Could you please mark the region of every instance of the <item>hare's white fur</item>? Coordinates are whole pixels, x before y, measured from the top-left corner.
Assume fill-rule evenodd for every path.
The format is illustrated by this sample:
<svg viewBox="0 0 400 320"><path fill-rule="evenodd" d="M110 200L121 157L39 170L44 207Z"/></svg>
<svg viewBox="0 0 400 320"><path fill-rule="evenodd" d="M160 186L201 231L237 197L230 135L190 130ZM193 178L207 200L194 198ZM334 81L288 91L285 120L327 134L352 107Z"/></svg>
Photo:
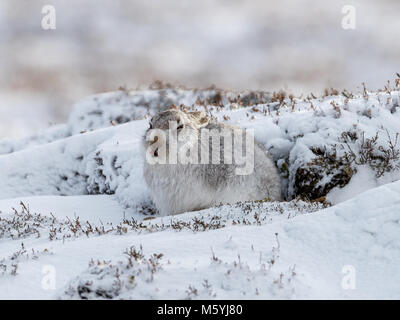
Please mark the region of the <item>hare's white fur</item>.
<svg viewBox="0 0 400 320"><path fill-rule="evenodd" d="M161 215L169 215L198 210L217 205L221 203L225 204L243 201L268 199L275 200L281 200L281 181L275 165L271 158L261 146L254 143L254 171L248 175L238 175L234 172L237 167L236 163L230 164L209 164L184 164L180 163L172 164L151 164L145 160L144 171L144 176L152 195L153 200ZM203 129L229 130L233 131L242 129L214 121L210 121L203 112L190 112L186 113L179 110L171 109L154 116L150 122L150 128L163 130L163 132L167 132L169 121L178 121L178 125L183 124L185 128L191 129L184 139L186 143L197 140L200 144L200 134ZM148 148L151 144L144 138L144 147ZM224 149L223 142L221 138L220 150Z"/></svg>

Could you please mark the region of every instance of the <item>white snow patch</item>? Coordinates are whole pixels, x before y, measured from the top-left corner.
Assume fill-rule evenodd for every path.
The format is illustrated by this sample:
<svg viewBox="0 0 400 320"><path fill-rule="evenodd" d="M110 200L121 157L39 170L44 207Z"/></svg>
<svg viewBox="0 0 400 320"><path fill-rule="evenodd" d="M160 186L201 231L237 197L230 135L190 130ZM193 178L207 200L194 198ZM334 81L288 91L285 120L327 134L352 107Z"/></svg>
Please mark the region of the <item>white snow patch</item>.
<svg viewBox="0 0 400 320"><path fill-rule="evenodd" d="M327 195L327 200L333 204L336 204L350 199L365 191L372 189L378 186L377 178L375 176L374 172L369 167L364 165L359 167L357 172L346 186L342 188L336 187L330 191Z"/></svg>

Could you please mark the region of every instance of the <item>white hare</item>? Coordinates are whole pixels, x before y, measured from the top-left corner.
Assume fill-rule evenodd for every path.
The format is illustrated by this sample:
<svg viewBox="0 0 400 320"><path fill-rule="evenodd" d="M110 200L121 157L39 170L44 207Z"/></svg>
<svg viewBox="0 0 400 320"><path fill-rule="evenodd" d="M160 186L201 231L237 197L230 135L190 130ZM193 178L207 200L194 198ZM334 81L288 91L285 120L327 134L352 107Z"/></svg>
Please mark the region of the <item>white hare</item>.
<svg viewBox="0 0 400 320"><path fill-rule="evenodd" d="M161 215L170 215L207 208L221 203L225 204L243 201L268 199L273 200L281 200L281 182L276 166L270 157L262 147L256 143L250 144L253 137L240 128L224 124L210 119L202 112L184 112L173 108L159 113L152 118L143 142L146 150L146 158L144 168L144 176L152 195L153 200ZM183 154L188 154L187 150L192 148L192 155L197 155L196 161L184 162L178 157L172 156L172 145L175 140L178 152L184 149ZM235 156L241 153L237 151L251 153L250 166L251 171L243 173L238 170L243 167L243 163L239 164ZM217 139L217 144L213 145L210 137L203 134L207 132L226 132L233 137L231 140ZM246 143L237 144L235 138L239 136L250 138ZM220 163L213 162L213 156L220 155ZM225 154L231 155L231 161L224 159ZM176 131L170 128L174 122ZM163 157L164 163L158 160Z"/></svg>

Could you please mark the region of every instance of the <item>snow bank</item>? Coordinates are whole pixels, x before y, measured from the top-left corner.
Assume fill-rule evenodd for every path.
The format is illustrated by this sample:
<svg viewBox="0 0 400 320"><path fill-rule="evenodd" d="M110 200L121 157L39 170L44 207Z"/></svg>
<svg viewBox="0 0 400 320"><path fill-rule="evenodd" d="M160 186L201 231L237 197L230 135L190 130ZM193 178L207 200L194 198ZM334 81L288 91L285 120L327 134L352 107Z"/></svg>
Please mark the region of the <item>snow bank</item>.
<svg viewBox="0 0 400 320"><path fill-rule="evenodd" d="M2 183L0 185L0 199L37 195L55 195L64 196L94 194L116 194L121 203L126 206L137 207L141 202L149 201L146 187L143 179L142 170L143 159L140 152L142 136L147 125L146 121L136 121L117 127L112 127L76 135L47 144L31 147L6 155L0 156L0 175Z"/></svg>
<svg viewBox="0 0 400 320"><path fill-rule="evenodd" d="M163 88L139 91L120 91L88 97L76 105L67 124L52 128L39 136L11 142L3 140L0 144L0 181L0 198L35 195L59 195L114 194L124 206L138 208L144 212L153 212L141 171L143 152L140 147L140 140L147 126L148 117L171 104L183 105L188 109L204 110L211 116L247 128L254 129L257 140L264 144L273 157L281 173L286 199L298 197L310 199L323 198L332 192L333 196L327 196L334 204L346 198L340 195L348 194L349 188L343 189L355 177L362 175L359 170L369 171L368 186L373 187L398 180L400 176L400 151L398 138L400 114L399 109L399 91L394 90L374 93L365 91L364 95L356 96L346 93L318 98L297 99L282 93L271 95L265 92L248 92L237 94L213 89L207 90L191 90ZM350 193L355 194L365 190L354 187Z"/></svg>

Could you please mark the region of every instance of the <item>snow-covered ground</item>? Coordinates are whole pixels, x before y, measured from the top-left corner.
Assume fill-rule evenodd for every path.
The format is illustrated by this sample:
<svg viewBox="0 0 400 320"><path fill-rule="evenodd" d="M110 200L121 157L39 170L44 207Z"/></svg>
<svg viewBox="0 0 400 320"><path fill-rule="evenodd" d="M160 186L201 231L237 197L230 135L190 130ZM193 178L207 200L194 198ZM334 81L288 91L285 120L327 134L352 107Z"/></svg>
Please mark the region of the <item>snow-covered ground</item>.
<svg viewBox="0 0 400 320"><path fill-rule="evenodd" d="M363 92L359 95L332 92L321 98L298 99L281 94L241 93L239 98L235 93L210 90L159 89L138 91L123 90L90 97L76 104L67 124L52 127L29 139L0 139L0 288L0 298L49 299L110 298L121 299L188 299L205 298L228 299L310 299L400 299L398 267L400 262L400 168L398 139L399 107L398 83L379 92ZM269 150L281 173L286 201L280 203L267 201L231 204L169 217L160 217L153 205L142 175L143 153L141 141L151 115L173 103L208 112L219 120L254 129L257 140Z"/></svg>
<svg viewBox="0 0 400 320"><path fill-rule="evenodd" d="M231 208L208 209L201 212L184 214L173 218L166 217L149 220L146 224L160 224L159 230L148 231L143 227L127 227L126 232L115 229L106 234L77 234L63 241L62 234L73 234L68 228L60 233L59 239L49 241L49 226L40 227L41 237L34 234L25 238L12 240L6 235L2 235L1 243L2 265L7 265L7 269L1 276L0 298L10 299L17 298L31 299L44 298L99 298L104 297L144 299L148 298L171 299L201 298L238 299L260 298L339 299L399 299L400 227L399 219L400 205L400 183L396 182L366 192L346 202L330 208L310 213L287 210L261 209L229 219L229 214L233 215ZM72 212L79 214L82 222L89 218L93 224L101 218L106 226L106 219L114 220L121 215L122 209L117 207L111 197L82 196L70 199L73 205L49 197L23 200L46 213L52 212L61 219L66 215L73 216ZM175 228L160 225L171 225L171 220L183 222L193 221L194 217L207 221L213 216L216 221L222 221L222 225L205 229L191 227ZM129 256L123 253L133 247L138 251L143 247L143 255L129 265ZM346 289L346 272L352 271L354 267L354 289ZM147 261L153 254L163 254L155 268ZM54 287L46 279L53 270L55 283ZM249 218L251 222L232 224L235 218L240 220ZM1 208L7 208L13 201L0 201ZM255 212L261 216L261 222L257 223L254 217ZM13 264L18 264L16 275L12 275ZM12 215L3 213L1 223ZM23 242L26 252L18 254ZM18 200L13 203L18 209Z"/></svg>

